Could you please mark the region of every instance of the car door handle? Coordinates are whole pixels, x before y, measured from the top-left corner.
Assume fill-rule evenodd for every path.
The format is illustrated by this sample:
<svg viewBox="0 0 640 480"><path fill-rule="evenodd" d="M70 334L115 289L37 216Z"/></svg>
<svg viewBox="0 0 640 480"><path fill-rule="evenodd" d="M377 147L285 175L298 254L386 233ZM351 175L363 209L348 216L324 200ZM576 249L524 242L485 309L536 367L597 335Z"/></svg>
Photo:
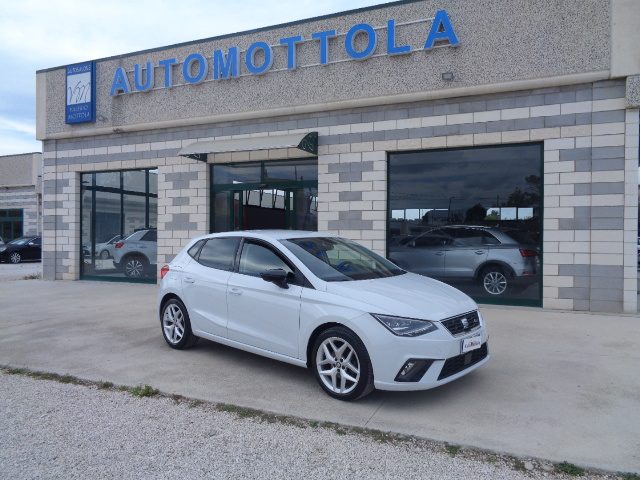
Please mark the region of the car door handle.
<svg viewBox="0 0 640 480"><path fill-rule="evenodd" d="M233 287L235 288L229 288L229 294L234 295L242 295L242 293L243 293L241 289Z"/></svg>
<svg viewBox="0 0 640 480"><path fill-rule="evenodd" d="M478 255L481 255L485 253L483 250L478 250L474 252Z"/></svg>
<svg viewBox="0 0 640 480"><path fill-rule="evenodd" d="M185 277L184 280L185 283L195 283L195 279L191 277Z"/></svg>

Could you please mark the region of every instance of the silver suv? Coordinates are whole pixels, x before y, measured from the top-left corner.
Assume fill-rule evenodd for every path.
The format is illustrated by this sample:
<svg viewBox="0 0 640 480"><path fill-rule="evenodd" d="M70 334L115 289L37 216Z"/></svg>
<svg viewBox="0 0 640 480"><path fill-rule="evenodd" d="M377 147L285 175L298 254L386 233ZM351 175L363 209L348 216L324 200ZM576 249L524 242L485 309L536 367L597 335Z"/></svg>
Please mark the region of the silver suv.
<svg viewBox="0 0 640 480"><path fill-rule="evenodd" d="M431 229L421 234L402 238L389 248L389 258L399 266L413 272L445 281L457 280L477 280L485 292L493 296L499 296L516 287L526 287L537 280L537 273L539 269L539 256L537 248L533 245L520 243L499 228L479 226L445 226Z"/></svg>
<svg viewBox="0 0 640 480"><path fill-rule="evenodd" d="M155 276L157 257L157 229L142 229L135 232L124 239L119 241L114 245L113 254L114 265L118 270L122 270L127 277L132 278L142 278L146 276Z"/></svg>

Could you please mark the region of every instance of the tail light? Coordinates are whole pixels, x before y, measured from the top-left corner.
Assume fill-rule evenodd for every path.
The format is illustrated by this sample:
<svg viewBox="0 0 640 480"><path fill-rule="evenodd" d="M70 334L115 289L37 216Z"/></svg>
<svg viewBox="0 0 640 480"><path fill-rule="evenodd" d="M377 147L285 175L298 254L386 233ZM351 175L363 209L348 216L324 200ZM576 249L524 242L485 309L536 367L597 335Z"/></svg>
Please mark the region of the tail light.
<svg viewBox="0 0 640 480"><path fill-rule="evenodd" d="M170 269L168 265L165 265L161 268L160 273L160 278L163 279L170 270Z"/></svg>
<svg viewBox="0 0 640 480"><path fill-rule="evenodd" d="M115 244L115 248L118 248L119 249L123 247L124 246L124 242L120 241Z"/></svg>
<svg viewBox="0 0 640 480"><path fill-rule="evenodd" d="M523 248L519 249L519 250L522 257L534 257L538 255L538 254L535 250L529 249L521 249Z"/></svg>

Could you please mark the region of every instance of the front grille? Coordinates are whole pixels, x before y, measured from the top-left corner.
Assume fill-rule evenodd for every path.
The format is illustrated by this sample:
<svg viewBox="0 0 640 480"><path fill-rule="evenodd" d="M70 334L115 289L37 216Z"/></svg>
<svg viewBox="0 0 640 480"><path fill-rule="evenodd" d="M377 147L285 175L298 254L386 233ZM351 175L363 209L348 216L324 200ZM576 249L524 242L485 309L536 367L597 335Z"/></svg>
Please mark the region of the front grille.
<svg viewBox="0 0 640 480"><path fill-rule="evenodd" d="M456 374L483 360L488 354L488 350L487 343L484 343L479 349L447 359L437 380L441 380Z"/></svg>
<svg viewBox="0 0 640 480"><path fill-rule="evenodd" d="M469 313L448 319L441 322L442 325L446 327L449 332L454 336L467 333L479 327L480 323L478 312L474 311Z"/></svg>

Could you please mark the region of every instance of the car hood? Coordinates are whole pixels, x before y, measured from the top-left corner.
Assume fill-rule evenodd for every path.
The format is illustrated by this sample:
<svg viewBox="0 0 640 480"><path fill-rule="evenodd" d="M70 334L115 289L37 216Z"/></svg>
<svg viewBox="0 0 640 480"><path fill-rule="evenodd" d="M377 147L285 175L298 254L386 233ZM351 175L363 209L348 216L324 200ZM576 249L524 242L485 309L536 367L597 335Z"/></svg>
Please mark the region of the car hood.
<svg viewBox="0 0 640 480"><path fill-rule="evenodd" d="M341 282L327 282L327 292L348 298L363 303L369 313L378 313L437 321L478 309L477 305L472 299L462 292L448 285L433 279L412 273L407 273L402 275L377 279Z"/></svg>

